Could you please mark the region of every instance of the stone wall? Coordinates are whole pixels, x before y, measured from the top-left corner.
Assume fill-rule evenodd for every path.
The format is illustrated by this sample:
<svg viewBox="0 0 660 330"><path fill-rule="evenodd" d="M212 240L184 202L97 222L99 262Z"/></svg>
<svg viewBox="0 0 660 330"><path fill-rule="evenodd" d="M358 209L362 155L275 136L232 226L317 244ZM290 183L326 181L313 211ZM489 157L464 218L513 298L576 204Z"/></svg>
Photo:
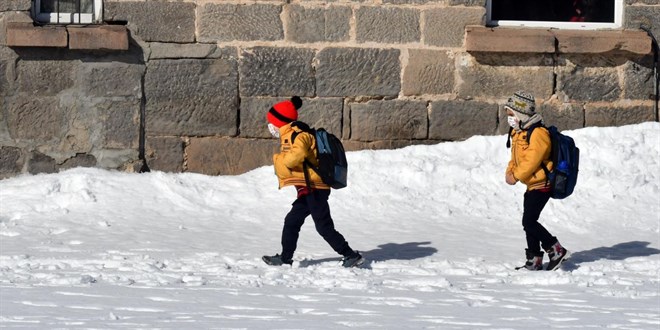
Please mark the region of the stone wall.
<svg viewBox="0 0 660 330"><path fill-rule="evenodd" d="M485 25L485 0L269 1L154 1L104 0L104 22L127 25L131 45L123 51L8 46L4 31L0 36L0 178L27 173L51 172L74 166L89 166L134 171L145 169L213 174L237 174L270 163L276 144L266 129L265 114L272 104L298 94L304 100L299 119L339 134L349 150L388 148L466 139L471 136L503 134L507 130L501 105L514 90L526 89L535 94L546 121L563 129L630 124L659 119L654 107L653 52L633 52L620 45L594 51L565 52L552 37L550 49L534 48L521 51L467 51L465 27ZM626 0L624 30L637 31L642 23L660 38L660 4L655 0ZM0 3L0 32L11 22L29 22L30 0L11 0Z"/></svg>

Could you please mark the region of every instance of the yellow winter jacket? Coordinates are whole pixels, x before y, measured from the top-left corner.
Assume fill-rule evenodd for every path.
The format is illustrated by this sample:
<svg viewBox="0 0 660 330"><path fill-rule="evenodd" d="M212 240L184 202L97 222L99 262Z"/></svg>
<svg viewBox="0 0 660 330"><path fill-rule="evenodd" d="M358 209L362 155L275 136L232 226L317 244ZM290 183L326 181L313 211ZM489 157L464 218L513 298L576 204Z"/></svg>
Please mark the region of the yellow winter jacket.
<svg viewBox="0 0 660 330"><path fill-rule="evenodd" d="M512 133L511 159L506 169L506 173L512 173L516 179L527 185L527 190L533 190L547 188L549 187L546 181L546 175L541 165L542 161L550 172L553 168L553 164L550 160L551 146L551 142L550 135L547 129L543 127L539 127L533 130L529 144L527 141L527 136L529 132L525 130L518 132L514 130Z"/></svg>
<svg viewBox="0 0 660 330"><path fill-rule="evenodd" d="M280 134L280 153L274 154L273 159L275 171L279 182L279 188L292 185L297 186L306 186L305 176L303 170L303 163L305 159L314 166L318 166L316 142L315 138L312 134L303 131L297 127L292 127L291 124L283 125L279 130ZM308 174L310 181L310 187L317 189L330 189L330 187L324 183L319 175L312 169L308 167ZM291 143L291 137L296 133L294 143Z"/></svg>

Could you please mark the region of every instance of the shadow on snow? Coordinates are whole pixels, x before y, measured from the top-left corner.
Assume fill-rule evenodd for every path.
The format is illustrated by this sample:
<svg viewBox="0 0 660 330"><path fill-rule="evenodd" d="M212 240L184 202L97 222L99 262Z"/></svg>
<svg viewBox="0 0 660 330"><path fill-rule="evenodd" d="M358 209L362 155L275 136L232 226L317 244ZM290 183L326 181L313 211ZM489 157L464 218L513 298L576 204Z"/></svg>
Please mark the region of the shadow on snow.
<svg viewBox="0 0 660 330"><path fill-rule="evenodd" d="M622 243L609 247L601 247L585 251L573 252L568 260L562 265L562 269L568 271L576 270L580 264L585 263L592 262L603 259L614 260L622 260L633 257L644 257L656 254L660 254L660 250L648 247L649 242L635 241Z"/></svg>
<svg viewBox="0 0 660 330"><path fill-rule="evenodd" d="M425 242L391 243L389 243L380 245L375 249L367 251L359 251L367 261L361 268L370 268L371 263L390 260L411 260L430 256L434 254L438 251L436 248L428 246L432 242ZM302 260L299 267L307 267L330 261L340 262L341 258L323 258L325 259L311 260Z"/></svg>

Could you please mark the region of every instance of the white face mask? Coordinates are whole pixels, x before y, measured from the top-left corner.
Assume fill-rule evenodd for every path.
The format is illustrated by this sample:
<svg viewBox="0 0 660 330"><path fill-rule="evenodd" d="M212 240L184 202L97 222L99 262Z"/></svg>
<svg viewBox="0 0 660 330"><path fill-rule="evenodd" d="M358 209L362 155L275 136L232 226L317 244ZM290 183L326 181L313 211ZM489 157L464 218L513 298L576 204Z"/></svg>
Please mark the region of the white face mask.
<svg viewBox="0 0 660 330"><path fill-rule="evenodd" d="M507 116L507 121L510 126L515 129L517 128L518 124L518 119L514 116Z"/></svg>
<svg viewBox="0 0 660 330"><path fill-rule="evenodd" d="M280 136L279 128L275 127L272 123L269 123L268 126L268 128L271 134L274 138L279 138Z"/></svg>

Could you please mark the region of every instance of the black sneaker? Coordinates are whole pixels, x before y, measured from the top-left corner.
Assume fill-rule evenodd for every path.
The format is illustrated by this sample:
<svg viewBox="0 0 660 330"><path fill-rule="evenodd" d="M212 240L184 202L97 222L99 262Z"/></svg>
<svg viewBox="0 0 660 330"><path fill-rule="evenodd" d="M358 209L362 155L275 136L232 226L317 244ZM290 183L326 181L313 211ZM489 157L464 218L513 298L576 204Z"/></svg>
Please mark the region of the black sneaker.
<svg viewBox="0 0 660 330"><path fill-rule="evenodd" d="M356 251L355 254L351 255L352 256L344 257L342 260L342 266L348 268L361 266L365 261L365 260L361 255L360 253Z"/></svg>
<svg viewBox="0 0 660 330"><path fill-rule="evenodd" d="M263 256L262 259L266 264L274 266L280 266L285 264L290 265L294 262L290 259L283 259L281 255L277 254L273 256Z"/></svg>

